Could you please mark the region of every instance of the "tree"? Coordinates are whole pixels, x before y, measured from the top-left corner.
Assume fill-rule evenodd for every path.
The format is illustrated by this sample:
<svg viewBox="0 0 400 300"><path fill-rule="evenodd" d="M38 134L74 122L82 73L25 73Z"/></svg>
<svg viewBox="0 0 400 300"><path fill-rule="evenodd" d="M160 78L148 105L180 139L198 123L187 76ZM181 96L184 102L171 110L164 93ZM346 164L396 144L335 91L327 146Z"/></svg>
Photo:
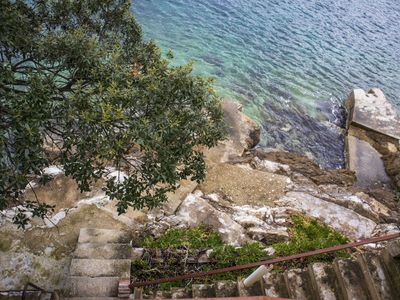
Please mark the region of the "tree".
<svg viewBox="0 0 400 300"><path fill-rule="evenodd" d="M23 226L28 220L24 211L31 211L35 216L44 217L51 207L39 201L26 203L21 203L21 195L33 177L43 184L50 179L41 170L52 164L62 164L66 175L75 179L81 191L89 191L90 185L105 174L108 166L113 166L119 171L123 171L128 175L125 180L107 180L105 190L110 197L118 200L118 213L124 213L129 206L138 209L145 207L154 208L166 200L166 192L174 190L181 179L188 178L201 182L205 175L205 162L199 146L213 147L223 136L222 115L219 102L210 85L211 80L193 76L190 64L177 67L169 67L169 60L161 56L160 51L154 43L143 41L141 31L130 10L130 0L44 0L22 1L0 0L0 154L0 209L20 204L24 207L13 220Z"/></svg>

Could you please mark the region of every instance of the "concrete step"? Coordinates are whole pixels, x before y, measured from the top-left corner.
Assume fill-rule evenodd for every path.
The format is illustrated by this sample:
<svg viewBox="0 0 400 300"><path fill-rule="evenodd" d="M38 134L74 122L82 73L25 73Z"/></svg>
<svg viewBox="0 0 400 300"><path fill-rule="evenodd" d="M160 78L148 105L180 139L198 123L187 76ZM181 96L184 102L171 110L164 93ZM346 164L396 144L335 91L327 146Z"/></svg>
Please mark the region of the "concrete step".
<svg viewBox="0 0 400 300"><path fill-rule="evenodd" d="M339 260L335 260L334 265L335 270L344 299L368 300L373 298L370 292L362 269L358 262L354 260L350 259L343 259Z"/></svg>
<svg viewBox="0 0 400 300"><path fill-rule="evenodd" d="M339 283L336 273L331 264L325 263L314 263L309 266L310 277L314 288L316 291L319 299L330 300L341 299L345 298L341 295Z"/></svg>
<svg viewBox="0 0 400 300"><path fill-rule="evenodd" d="M235 281L219 281L215 283L215 291L216 297L237 297L238 295L238 291L237 282Z"/></svg>
<svg viewBox="0 0 400 300"><path fill-rule="evenodd" d="M246 278L238 278L237 284L239 297L259 296L264 296L265 294L263 283L261 280L257 282L250 287L245 287L243 283L243 280Z"/></svg>
<svg viewBox="0 0 400 300"><path fill-rule="evenodd" d="M370 287L371 292L376 299L392 299L396 295L396 291L391 282L389 278L389 275L385 269L380 255L373 253L366 253L362 254L359 254L357 258L361 266L366 277L367 282Z"/></svg>
<svg viewBox="0 0 400 300"><path fill-rule="evenodd" d="M284 274L280 273L276 273L270 272L263 276L264 283L265 295L269 297L276 297L287 298L289 297L289 293L287 288L285 279Z"/></svg>
<svg viewBox="0 0 400 300"><path fill-rule="evenodd" d="M74 276L69 276L66 283L65 290L65 296L72 297L117 297L118 293L118 289L119 277L98 277Z"/></svg>
<svg viewBox="0 0 400 300"><path fill-rule="evenodd" d="M192 287L192 297L195 298L212 298L216 296L215 288L214 284L193 284Z"/></svg>
<svg viewBox="0 0 400 300"><path fill-rule="evenodd" d="M72 259L70 267L70 276L78 276L101 277L110 277L117 276L121 278L130 278L131 260L127 259Z"/></svg>
<svg viewBox="0 0 400 300"><path fill-rule="evenodd" d="M97 229L85 228L81 228L80 233L78 240L78 243L104 243L102 244L109 243L124 243L129 244L131 240L130 235L125 232L117 230L105 229Z"/></svg>
<svg viewBox="0 0 400 300"><path fill-rule="evenodd" d="M76 249L74 253L74 258L101 259L132 259L133 255L133 251L132 247L128 244L116 244L118 243L110 244L86 243L78 243Z"/></svg>
<svg viewBox="0 0 400 300"><path fill-rule="evenodd" d="M294 270L285 271L284 275L285 277L286 285L289 293L289 297L295 299L299 300L308 299L317 299L316 295L316 291L314 291L311 280L309 272L305 270L297 269L292 269Z"/></svg>

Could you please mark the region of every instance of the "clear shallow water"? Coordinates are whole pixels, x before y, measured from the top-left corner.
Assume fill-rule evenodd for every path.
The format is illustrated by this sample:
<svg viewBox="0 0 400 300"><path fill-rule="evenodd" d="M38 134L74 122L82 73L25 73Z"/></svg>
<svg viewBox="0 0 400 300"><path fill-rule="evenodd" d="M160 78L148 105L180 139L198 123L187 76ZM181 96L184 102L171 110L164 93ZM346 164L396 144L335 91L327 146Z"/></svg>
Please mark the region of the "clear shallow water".
<svg viewBox="0 0 400 300"><path fill-rule="evenodd" d="M215 77L215 86L220 96L241 102L244 106L244 111L263 127L262 145L311 154L323 167L337 168L343 166L344 160L343 156L344 142L339 129L343 122L343 112L341 106L353 88L380 87L396 106L400 109L400 2L396 0L236 0L134 0L133 10L144 31L146 38L154 39L164 51L170 48L174 51L174 64L181 64L193 59L194 69L197 74Z"/></svg>

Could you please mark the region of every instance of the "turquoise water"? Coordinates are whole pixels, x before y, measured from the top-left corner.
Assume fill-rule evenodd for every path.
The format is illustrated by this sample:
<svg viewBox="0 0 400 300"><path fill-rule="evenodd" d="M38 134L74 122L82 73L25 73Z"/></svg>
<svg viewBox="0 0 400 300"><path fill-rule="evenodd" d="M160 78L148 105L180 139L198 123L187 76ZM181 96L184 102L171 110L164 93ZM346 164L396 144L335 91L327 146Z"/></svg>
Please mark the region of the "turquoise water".
<svg viewBox="0 0 400 300"><path fill-rule="evenodd" d="M164 51L170 48L174 51L174 64L181 64L193 59L194 71L198 74L215 77L215 87L221 97L241 102L244 106L244 111L263 127L262 144L310 155L322 166L332 168L342 167L344 162L344 141L340 129L343 125L344 116L343 103L353 88L381 87L391 101L400 108L400 2L396 0L263 0L134 0L133 11L143 28L146 38L154 39Z"/></svg>

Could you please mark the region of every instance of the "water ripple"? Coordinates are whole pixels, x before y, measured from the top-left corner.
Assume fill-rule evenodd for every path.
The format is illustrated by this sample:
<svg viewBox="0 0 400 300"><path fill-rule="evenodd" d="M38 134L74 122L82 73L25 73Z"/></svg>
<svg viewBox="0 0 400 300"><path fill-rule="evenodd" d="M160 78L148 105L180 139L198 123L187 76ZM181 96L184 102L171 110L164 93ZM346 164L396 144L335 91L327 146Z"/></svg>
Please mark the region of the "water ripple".
<svg viewBox="0 0 400 300"><path fill-rule="evenodd" d="M261 124L264 129L262 143L266 145L313 155L322 166L335 168L343 166L343 138L339 127L343 122L342 103L353 88L381 87L391 101L400 108L400 5L396 0L322 0L318 1L300 0L135 0L133 10L143 27L146 36L156 40L163 50L173 48L175 56L174 63L181 64L191 59L195 60L195 73L216 77L216 88L222 97L234 99L243 103L247 113Z"/></svg>

